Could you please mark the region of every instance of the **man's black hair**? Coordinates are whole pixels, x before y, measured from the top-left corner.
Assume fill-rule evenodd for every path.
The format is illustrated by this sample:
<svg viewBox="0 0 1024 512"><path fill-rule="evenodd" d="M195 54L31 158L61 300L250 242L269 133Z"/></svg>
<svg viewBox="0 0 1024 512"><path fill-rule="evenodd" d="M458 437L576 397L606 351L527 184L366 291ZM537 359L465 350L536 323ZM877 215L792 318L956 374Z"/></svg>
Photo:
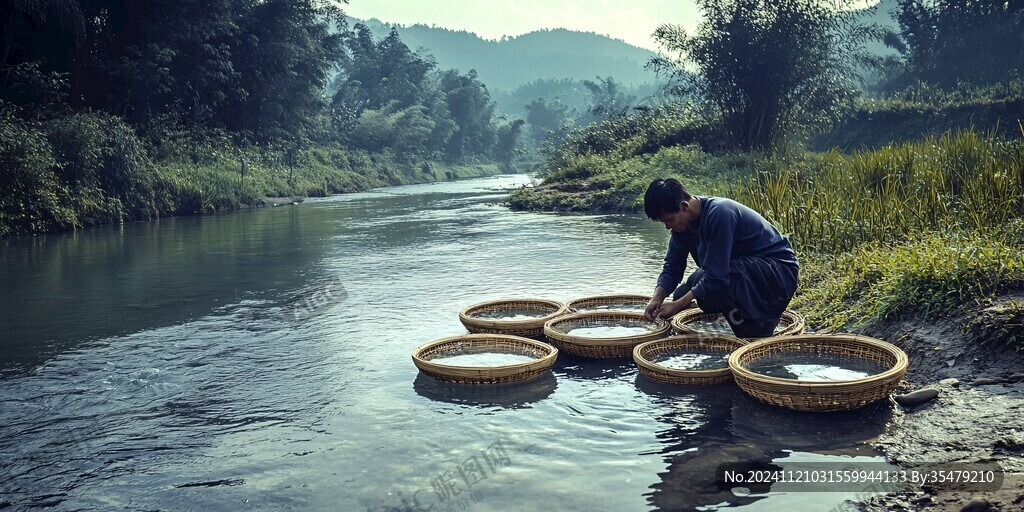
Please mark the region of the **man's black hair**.
<svg viewBox="0 0 1024 512"><path fill-rule="evenodd" d="M680 203L689 200L691 196L679 180L672 178L659 178L652 181L645 192L644 201L644 211L650 219L658 221L663 213L678 212Z"/></svg>

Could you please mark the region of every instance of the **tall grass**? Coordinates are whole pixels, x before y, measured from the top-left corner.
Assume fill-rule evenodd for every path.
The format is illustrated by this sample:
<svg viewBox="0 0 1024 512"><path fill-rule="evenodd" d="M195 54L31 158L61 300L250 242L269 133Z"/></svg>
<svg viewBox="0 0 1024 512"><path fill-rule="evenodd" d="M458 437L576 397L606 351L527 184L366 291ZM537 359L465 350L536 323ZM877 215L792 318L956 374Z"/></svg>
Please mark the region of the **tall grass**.
<svg viewBox="0 0 1024 512"><path fill-rule="evenodd" d="M746 180L722 185L722 193L754 208L778 225L800 248L831 253L847 251L866 243L888 243L906 240L912 234L933 231L967 230L988 233L1021 214L1024 203L1024 147L1021 140L1008 141L969 130L919 142L910 142L852 155L829 152L795 160L777 159L770 161L767 169Z"/></svg>
<svg viewBox="0 0 1024 512"><path fill-rule="evenodd" d="M600 209L640 210L644 189L653 177L678 176L692 193L734 198L760 212L790 238L801 259L801 286L792 306L806 313L814 328L845 329L906 314L919 314L929 317L976 312L980 305L1000 295L1015 294L1024 288L1024 129L1019 137L1005 138L1005 132L963 131L851 154L795 152L773 156L708 154L695 146L663 148L654 153L629 156L629 152L604 151L594 155L575 153L558 161L541 187L519 189L509 199L514 207L537 209L567 206L579 210ZM987 334L977 339L1000 339L1024 351L1024 336L1017 335L1024 311L1018 306L1003 306L978 328Z"/></svg>
<svg viewBox="0 0 1024 512"><path fill-rule="evenodd" d="M851 251L836 255L813 253L803 255L802 293L797 297L794 306L806 312L811 322L828 328L837 329L849 324L861 324L890 318L908 312L914 312L933 317L950 314L966 305L976 305L986 298L1003 291L1017 289L1024 285L1024 257L1020 250L1020 223L1015 223L1006 230L1019 232L1017 236L976 232L933 233L925 235L914 235L902 244L865 244Z"/></svg>

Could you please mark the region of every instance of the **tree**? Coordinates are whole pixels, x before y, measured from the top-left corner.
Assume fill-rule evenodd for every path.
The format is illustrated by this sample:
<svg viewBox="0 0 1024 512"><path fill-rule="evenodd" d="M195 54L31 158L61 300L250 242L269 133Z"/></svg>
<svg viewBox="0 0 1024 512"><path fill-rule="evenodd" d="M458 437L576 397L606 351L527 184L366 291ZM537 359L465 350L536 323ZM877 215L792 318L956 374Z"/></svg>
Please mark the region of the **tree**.
<svg viewBox="0 0 1024 512"><path fill-rule="evenodd" d="M430 87L430 73L437 67L431 58L412 51L402 42L396 29L392 28L388 36L378 42L374 41L369 28L362 24L356 24L353 32L346 34L346 47L350 56L339 80L339 86L333 100L336 105L347 105L357 108L381 109L390 104L399 109L422 103Z"/></svg>
<svg viewBox="0 0 1024 512"><path fill-rule="evenodd" d="M979 85L986 85L1017 76L1024 71L1024 54L1020 51L1024 46L1024 0L901 0L896 15L901 31L900 35L906 44L904 53L910 79L934 84L944 87L951 87L963 82Z"/></svg>
<svg viewBox="0 0 1024 512"><path fill-rule="evenodd" d="M326 121L323 92L329 70L344 58L340 36L328 28L344 24L341 10L318 0L177 0L81 0L85 26L85 44L77 54L71 72L72 106L106 111L123 117L142 132L160 137L158 127L184 128L199 138L213 131L228 131L243 139L264 142L280 137L311 137Z"/></svg>
<svg viewBox="0 0 1024 512"><path fill-rule="evenodd" d="M496 136L496 142L494 150L494 158L503 163L506 170L511 170L512 161L516 158L519 140L525 121L521 119L517 119L510 123L504 124L497 129Z"/></svg>
<svg viewBox="0 0 1024 512"><path fill-rule="evenodd" d="M462 75L456 70L449 70L442 73L440 79L440 88L445 98L450 116L458 127L448 142L445 154L446 160L450 162L460 162L470 155L484 155L489 154L495 141L495 129L493 125L494 105L491 101L486 86L478 80L475 70L470 70L466 75Z"/></svg>
<svg viewBox="0 0 1024 512"><path fill-rule="evenodd" d="M170 118L176 123L191 126L201 131L208 126L224 127L228 100L245 94L240 78L233 70L237 38L241 31L237 22L250 5L242 0L183 0L176 2L149 0L83 0L81 4L86 22L85 45L76 57L71 75L72 100L75 107L102 110L122 116L136 127L146 131L159 119Z"/></svg>
<svg viewBox="0 0 1024 512"><path fill-rule="evenodd" d="M542 97L532 101L524 107L527 113L526 121L531 125L534 140L538 143L543 142L551 132L556 132L568 121L568 107L557 100L549 103Z"/></svg>
<svg viewBox="0 0 1024 512"><path fill-rule="evenodd" d="M73 55L84 40L85 24L83 14L76 0L0 0L0 101L9 101L17 105L39 105L49 110L57 103L65 103L67 93L66 75L70 70Z"/></svg>
<svg viewBox="0 0 1024 512"><path fill-rule="evenodd" d="M772 150L788 135L824 127L838 118L854 97L857 74L854 66L874 63L863 48L869 38L880 37L877 26L860 24L848 0L827 3L817 0L697 0L705 18L694 36L688 36L680 26L664 25L657 29L654 36L665 50L649 66L670 79L673 93L695 102L710 124L720 128L728 145L745 150Z"/></svg>
<svg viewBox="0 0 1024 512"><path fill-rule="evenodd" d="M329 21L340 22L343 17L342 11L322 6L314 0L270 0L256 4L241 22L245 43L240 47L237 70L247 92L230 119L230 129L250 133L259 141L293 138L297 136L312 136L317 132L327 105L324 95L330 68L343 59L342 35L329 31Z"/></svg>
<svg viewBox="0 0 1024 512"><path fill-rule="evenodd" d="M0 5L0 27L2 31L0 38L0 69L5 67L13 52L19 53L17 62L29 62L41 58L38 52L48 50L41 45L32 44L33 35L40 29L45 29L52 19L56 20L58 29L62 35L70 36L71 41L76 44L81 43L85 30L85 21L77 0L1 0ZM50 37L52 41L60 38L58 34L43 31L43 35Z"/></svg>
<svg viewBox="0 0 1024 512"><path fill-rule="evenodd" d="M597 81L584 80L583 84L591 94L592 102L589 112L594 121L601 121L626 114L636 99L632 96L628 96L623 93L620 86L611 76L606 78L596 77Z"/></svg>
<svg viewBox="0 0 1024 512"><path fill-rule="evenodd" d="M413 105L400 110L394 106L381 110L366 109L356 122L349 140L354 147L374 152L382 151L388 148L403 156L428 156L431 150L429 143L435 124L423 105Z"/></svg>

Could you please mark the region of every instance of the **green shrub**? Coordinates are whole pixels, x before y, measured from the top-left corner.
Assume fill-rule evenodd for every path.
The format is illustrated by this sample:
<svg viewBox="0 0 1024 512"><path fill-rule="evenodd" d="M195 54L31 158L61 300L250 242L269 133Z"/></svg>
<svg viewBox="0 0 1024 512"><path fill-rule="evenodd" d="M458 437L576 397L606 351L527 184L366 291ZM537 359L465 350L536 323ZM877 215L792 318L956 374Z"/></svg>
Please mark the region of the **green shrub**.
<svg viewBox="0 0 1024 512"><path fill-rule="evenodd" d="M582 157L596 155L617 160L624 160L634 156L657 153L661 148L689 144L696 144L706 149L717 146L711 130L686 109L675 105L638 109L631 113L576 129L546 145L541 151L546 160L541 169L544 175L574 166L573 162Z"/></svg>
<svg viewBox="0 0 1024 512"><path fill-rule="evenodd" d="M59 227L74 226L76 217L74 211L65 204L70 193L54 173L57 163L53 156L52 148L46 139L40 125L21 121L9 115L1 115L0 124L0 188L3 192L0 196L0 235L8 235L26 232L36 232Z"/></svg>
<svg viewBox="0 0 1024 512"><path fill-rule="evenodd" d="M951 90L920 84L908 88L883 99L869 99L862 102L854 112L831 130L812 136L808 145L813 150L825 150L836 148L843 150L874 149L906 141L918 141L956 130L974 130L977 126L990 131L1001 137L1016 138L1024 134L1020 122L1024 115L1024 81L1017 79L981 88L964 84Z"/></svg>
<svg viewBox="0 0 1024 512"><path fill-rule="evenodd" d="M108 223L150 218L156 215L153 191L153 172L148 163L143 145L132 128L118 118L109 115L84 112L54 119L47 124L47 137L53 148L59 178L71 193L72 208L77 212L76 226Z"/></svg>
<svg viewBox="0 0 1024 512"><path fill-rule="evenodd" d="M88 112L54 116L44 123L24 121L14 110L0 105L0 192L0 235L31 233L159 217L166 215L206 213L262 204L265 197L316 196L369 189L375 187L498 173L501 169L491 164L449 166L386 150L375 152L347 149L336 146L287 147L260 145L240 146L223 134L214 133L200 140L180 131L164 130L161 137L144 143L119 117Z"/></svg>

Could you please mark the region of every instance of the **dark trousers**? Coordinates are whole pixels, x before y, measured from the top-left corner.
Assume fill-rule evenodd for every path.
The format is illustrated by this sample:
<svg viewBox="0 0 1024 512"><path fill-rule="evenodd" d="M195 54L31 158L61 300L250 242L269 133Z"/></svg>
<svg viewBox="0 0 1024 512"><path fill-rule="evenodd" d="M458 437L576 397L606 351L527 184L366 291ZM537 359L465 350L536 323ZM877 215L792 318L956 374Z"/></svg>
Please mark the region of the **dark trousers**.
<svg viewBox="0 0 1024 512"><path fill-rule="evenodd" d="M742 338L758 338L772 336L796 289L798 277L797 268L761 258L736 258L731 265L731 282L728 297L720 304L698 304L705 312L722 312L736 336ZM704 275L704 270L698 268L673 292L673 300L678 300L695 286Z"/></svg>

